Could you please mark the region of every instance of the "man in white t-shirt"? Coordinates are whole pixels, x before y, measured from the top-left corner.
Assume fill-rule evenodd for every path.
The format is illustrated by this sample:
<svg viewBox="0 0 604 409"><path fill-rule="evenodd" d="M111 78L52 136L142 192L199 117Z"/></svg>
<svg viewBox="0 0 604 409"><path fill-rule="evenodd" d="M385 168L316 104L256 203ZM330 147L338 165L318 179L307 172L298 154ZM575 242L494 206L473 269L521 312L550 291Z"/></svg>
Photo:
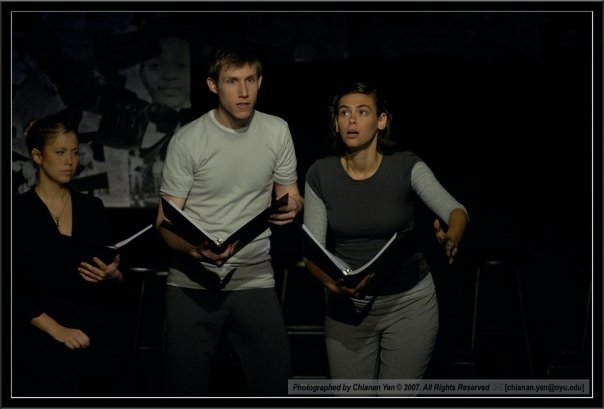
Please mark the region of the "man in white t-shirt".
<svg viewBox="0 0 604 409"><path fill-rule="evenodd" d="M254 110L262 79L262 63L246 49L222 49L216 53L209 67L207 85L218 98L218 106L180 129L170 141L162 174L160 195L176 204L202 228L219 236L229 234L269 206L272 198L290 194L288 203L269 219L275 226L291 223L302 210L303 200L298 190L295 153L288 124L280 118ZM165 218L160 204L157 221L162 237L174 253L167 281L166 301L165 366L166 392L172 396L204 396L208 394L209 373L218 342L223 334L239 357L245 372L249 394L253 396L279 396L287 394L287 380L292 375L287 334L275 290L270 254L270 228L233 255L233 244L221 253L213 253L207 245L194 246L159 225Z"/></svg>

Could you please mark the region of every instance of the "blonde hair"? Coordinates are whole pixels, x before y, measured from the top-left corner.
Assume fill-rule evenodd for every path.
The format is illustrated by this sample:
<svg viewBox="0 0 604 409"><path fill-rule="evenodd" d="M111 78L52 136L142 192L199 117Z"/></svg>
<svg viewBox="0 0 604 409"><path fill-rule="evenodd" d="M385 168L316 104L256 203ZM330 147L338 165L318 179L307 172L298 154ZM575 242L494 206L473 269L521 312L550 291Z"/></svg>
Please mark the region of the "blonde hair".
<svg viewBox="0 0 604 409"><path fill-rule="evenodd" d="M68 132L73 132L77 135L75 128L66 120L53 115L52 116L37 120L30 120L24 128L23 131L27 146L30 153L35 149L37 149L42 152L47 143L58 136Z"/></svg>

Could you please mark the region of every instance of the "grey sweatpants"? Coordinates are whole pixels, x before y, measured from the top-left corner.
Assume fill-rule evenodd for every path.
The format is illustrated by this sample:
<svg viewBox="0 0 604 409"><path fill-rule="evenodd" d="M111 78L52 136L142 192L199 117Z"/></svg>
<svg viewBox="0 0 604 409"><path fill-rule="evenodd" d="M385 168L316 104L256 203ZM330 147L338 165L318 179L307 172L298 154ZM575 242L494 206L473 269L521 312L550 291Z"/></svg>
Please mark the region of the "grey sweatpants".
<svg viewBox="0 0 604 409"><path fill-rule="evenodd" d="M326 345L331 379L421 379L427 369L434 346L439 325L438 306L432 275L428 274L424 279L413 288L401 294L377 297L369 313L358 326L348 324L326 317L325 325Z"/></svg>

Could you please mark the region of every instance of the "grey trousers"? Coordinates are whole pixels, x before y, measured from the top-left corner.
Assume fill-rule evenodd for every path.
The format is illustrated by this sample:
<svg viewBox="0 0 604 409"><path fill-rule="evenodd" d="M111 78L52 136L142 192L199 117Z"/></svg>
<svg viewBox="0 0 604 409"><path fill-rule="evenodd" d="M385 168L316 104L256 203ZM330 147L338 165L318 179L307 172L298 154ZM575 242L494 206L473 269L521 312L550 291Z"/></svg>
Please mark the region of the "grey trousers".
<svg viewBox="0 0 604 409"><path fill-rule="evenodd" d="M348 324L326 317L325 324L326 347L329 363L330 375L332 379L421 379L426 371L433 351L439 324L438 305L432 276L429 274L413 288L401 294L377 297L369 313L358 326Z"/></svg>
<svg viewBox="0 0 604 409"><path fill-rule="evenodd" d="M277 296L274 288L216 292L197 290L168 286L166 290L166 315L164 341L165 375L165 384L167 396L207 396L211 366L218 343L224 335L240 359L246 376L250 396L287 396L288 380L291 376L291 364L288 338Z"/></svg>

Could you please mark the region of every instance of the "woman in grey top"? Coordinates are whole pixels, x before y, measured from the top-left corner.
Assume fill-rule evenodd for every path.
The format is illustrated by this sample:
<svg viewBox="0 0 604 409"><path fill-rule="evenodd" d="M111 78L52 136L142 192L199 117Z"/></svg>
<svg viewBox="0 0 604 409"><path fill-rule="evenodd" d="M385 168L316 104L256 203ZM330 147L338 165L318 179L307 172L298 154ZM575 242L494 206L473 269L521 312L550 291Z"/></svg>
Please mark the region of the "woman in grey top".
<svg viewBox="0 0 604 409"><path fill-rule="evenodd" d="M304 223L320 243L355 269L367 263L386 243L395 232L404 237L413 233L415 224L413 202L417 196L438 216L434 223L436 237L443 247L451 264L454 260L468 221L467 210L442 187L426 164L412 152L385 153L392 144L389 133L391 116L377 89L364 82L352 84L336 95L332 107L332 129L336 142L336 155L317 160L309 169L306 177ZM306 260L308 269L328 290L325 326L327 350L331 377L335 379L421 379L424 375L433 349L438 327L438 305L429 266L418 248L414 248L393 265L385 280L377 280L371 273L354 288L348 288L343 281L335 281L312 261ZM446 221L446 226L440 224L439 219Z"/></svg>

